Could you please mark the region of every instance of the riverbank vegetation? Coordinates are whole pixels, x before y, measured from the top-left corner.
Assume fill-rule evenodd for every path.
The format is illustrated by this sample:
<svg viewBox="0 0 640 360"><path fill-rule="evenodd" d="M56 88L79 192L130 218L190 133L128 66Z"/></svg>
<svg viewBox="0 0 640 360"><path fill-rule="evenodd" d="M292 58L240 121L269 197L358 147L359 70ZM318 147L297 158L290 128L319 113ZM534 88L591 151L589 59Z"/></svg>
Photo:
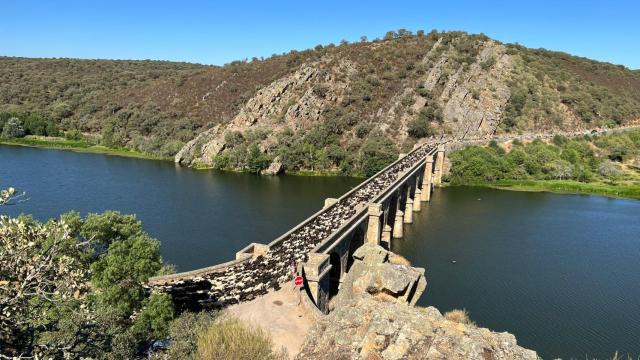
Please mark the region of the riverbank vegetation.
<svg viewBox="0 0 640 360"><path fill-rule="evenodd" d="M494 142L485 147L473 146L451 154L451 170L447 180L454 185L478 185L517 190L566 192L571 193L590 193L610 196L640 199L640 130L633 130L622 133L599 136L587 136L571 139L560 136L555 137L548 143L538 140L525 144L518 141L503 147Z"/></svg>

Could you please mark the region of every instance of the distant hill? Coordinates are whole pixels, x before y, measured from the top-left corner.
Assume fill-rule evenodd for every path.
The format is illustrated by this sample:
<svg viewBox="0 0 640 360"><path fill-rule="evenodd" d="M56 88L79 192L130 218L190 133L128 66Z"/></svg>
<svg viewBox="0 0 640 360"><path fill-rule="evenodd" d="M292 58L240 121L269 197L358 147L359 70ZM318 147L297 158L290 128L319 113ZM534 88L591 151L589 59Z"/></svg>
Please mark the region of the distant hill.
<svg viewBox="0 0 640 360"><path fill-rule="evenodd" d="M127 147L164 156L175 155L184 164L259 171L271 166L271 171L286 170L339 171L352 174L366 174L413 145L417 139L443 133L469 136L515 132L548 132L624 124L640 118L640 71L556 52L500 43L483 36L458 32L413 34L401 29L375 41L327 46L244 62L235 62L221 67L156 61L121 61L50 59L0 58L0 120L26 113L44 117L62 131L76 129L93 135L106 145Z"/></svg>

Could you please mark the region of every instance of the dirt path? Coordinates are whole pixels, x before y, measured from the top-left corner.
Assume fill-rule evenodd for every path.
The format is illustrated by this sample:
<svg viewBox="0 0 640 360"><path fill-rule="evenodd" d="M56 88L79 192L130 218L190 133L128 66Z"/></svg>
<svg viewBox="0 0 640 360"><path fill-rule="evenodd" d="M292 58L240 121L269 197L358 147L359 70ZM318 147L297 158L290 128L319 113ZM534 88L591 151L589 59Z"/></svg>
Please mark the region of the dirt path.
<svg viewBox="0 0 640 360"><path fill-rule="evenodd" d="M279 290L270 292L252 301L228 307L227 311L242 321L260 327L270 334L274 342L274 349L279 350L285 347L291 359L297 354L303 343L309 328L314 324L315 320L299 302L299 293L297 289L293 291L292 284L286 284Z"/></svg>

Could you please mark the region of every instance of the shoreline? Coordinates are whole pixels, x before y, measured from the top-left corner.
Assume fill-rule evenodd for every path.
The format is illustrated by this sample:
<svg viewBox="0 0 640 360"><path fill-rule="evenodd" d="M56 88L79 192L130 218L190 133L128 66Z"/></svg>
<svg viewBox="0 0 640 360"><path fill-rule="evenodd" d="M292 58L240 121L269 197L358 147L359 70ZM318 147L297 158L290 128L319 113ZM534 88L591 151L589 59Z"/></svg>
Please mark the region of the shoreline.
<svg viewBox="0 0 640 360"><path fill-rule="evenodd" d="M137 151L126 149L112 148L79 140L55 139L23 139L0 139L0 145L17 146L35 148L56 150L69 151L81 153L99 154L106 155L141 159L159 161L172 161L172 158L165 158Z"/></svg>
<svg viewBox="0 0 640 360"><path fill-rule="evenodd" d="M582 183L574 181L550 180L503 180L493 183L465 184L448 186L470 186L490 188L499 190L529 192L544 192L573 195L585 195L600 196L609 198L631 200L640 200L640 185L634 185L630 186L622 185L611 185L599 183Z"/></svg>
<svg viewBox="0 0 640 360"><path fill-rule="evenodd" d="M574 181L554 180L503 180L493 183L463 184L446 186L471 186L491 188L501 190L531 192L548 192L561 194L590 195L621 199L640 200L640 185L615 185L599 183L582 183ZM62 139L23 139L0 140L0 145L17 146L95 154L133 158L145 160L164 161L172 161L172 158L164 158L136 151L125 149L116 149L83 141ZM364 178L366 177L344 175L338 172L328 172L297 171L282 173L286 176L319 177L339 177ZM208 170L213 168L205 167L194 167L193 170ZM244 173L230 170L219 170L227 172ZM280 175L262 175L256 174L260 176L282 176Z"/></svg>

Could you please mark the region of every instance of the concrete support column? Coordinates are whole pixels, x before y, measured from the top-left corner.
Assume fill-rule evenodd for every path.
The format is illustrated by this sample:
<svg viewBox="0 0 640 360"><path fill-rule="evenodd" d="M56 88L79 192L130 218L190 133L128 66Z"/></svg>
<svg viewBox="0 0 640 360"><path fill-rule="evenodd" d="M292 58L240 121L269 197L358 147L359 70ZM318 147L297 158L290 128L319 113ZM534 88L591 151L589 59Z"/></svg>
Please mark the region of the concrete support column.
<svg viewBox="0 0 640 360"><path fill-rule="evenodd" d="M397 210L396 213L393 229L393 238L403 238L404 215L404 211Z"/></svg>
<svg viewBox="0 0 640 360"><path fill-rule="evenodd" d="M433 155L429 155L426 160L421 192L421 201L430 201L432 189L432 182L433 164L434 160Z"/></svg>
<svg viewBox="0 0 640 360"><path fill-rule="evenodd" d="M413 178L408 179L406 183L406 200L405 202L403 222L406 223L413 223L413 212L414 196L413 192L415 185L416 177L411 177Z"/></svg>
<svg viewBox="0 0 640 360"><path fill-rule="evenodd" d="M417 212L421 211L421 197L422 199L421 189L417 187L415 191L415 195L413 203L413 211Z"/></svg>
<svg viewBox="0 0 640 360"><path fill-rule="evenodd" d="M405 209L404 213L403 222L409 224L409 223L413 223L413 214L414 200L409 197L408 197L406 201Z"/></svg>
<svg viewBox="0 0 640 360"><path fill-rule="evenodd" d="M368 224L366 236L366 243L377 245L379 245L381 240L382 224L382 218L383 212L381 204L370 204L368 208Z"/></svg>
<svg viewBox="0 0 640 360"><path fill-rule="evenodd" d="M381 243L387 247L387 249L391 249L392 230L391 226L387 225L385 225L382 232Z"/></svg>
<svg viewBox="0 0 640 360"><path fill-rule="evenodd" d="M317 253L309 253L307 262L303 264L304 273L309 291L317 307L324 313L328 313L328 305L330 285L330 278L329 273L331 269L329 255Z"/></svg>
<svg viewBox="0 0 640 360"><path fill-rule="evenodd" d="M443 146L442 144L438 146L437 152L436 163L436 167L434 183L435 185L440 186L442 181L442 177L444 162L444 144Z"/></svg>

